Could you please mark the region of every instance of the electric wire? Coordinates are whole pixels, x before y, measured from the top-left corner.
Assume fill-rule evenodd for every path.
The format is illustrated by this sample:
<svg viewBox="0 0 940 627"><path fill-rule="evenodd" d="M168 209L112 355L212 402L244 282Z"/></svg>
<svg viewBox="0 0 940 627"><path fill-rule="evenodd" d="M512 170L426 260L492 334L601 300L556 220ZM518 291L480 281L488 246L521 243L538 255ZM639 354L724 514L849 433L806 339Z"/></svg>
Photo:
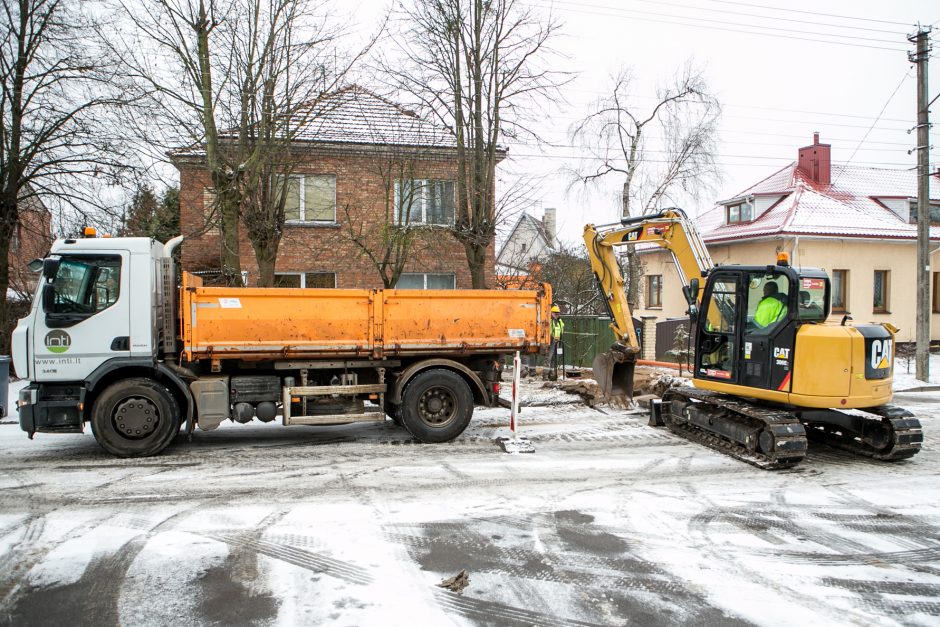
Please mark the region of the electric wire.
<svg viewBox="0 0 940 627"><path fill-rule="evenodd" d="M780 21L818 26L826 26L837 28L877 32L897 35L901 33L897 30L891 30L831 23L829 24L822 24L818 21L812 21L803 19L780 17L770 15L723 9L712 9L705 7L666 1L662 0L633 0L633 2L638 2L646 4L652 4L656 6L670 6L685 9L690 9L700 11L749 17L761 19L771 19L775 21ZM606 4L606 8L616 9L620 7L614 7Z"/></svg>
<svg viewBox="0 0 940 627"><path fill-rule="evenodd" d="M611 17L629 18L644 21L700 28L753 35L758 34L763 36L815 42L877 50L883 50L895 52L904 52L907 48L900 48L871 45L831 39L819 39L811 37L804 37L773 32L755 33L751 30L744 30L737 28L729 28L729 26L742 26L750 29L757 28L768 31L793 32L806 32L793 29L785 29L749 24L742 24L704 18L686 18L682 16L629 9L622 9L615 13L609 11L584 9L584 6L590 7L593 5L577 5L570 7L560 6L559 10ZM822 37L835 37L843 39L858 39L880 43L893 43L888 40L884 40L843 35L812 32L810 34ZM694 23L685 22L674 19L657 19L661 17L684 19L695 19ZM541 8L554 8L558 4L548 5L537 5L533 1L532 5ZM710 22L714 24L722 24L722 26L705 24L701 22ZM625 13L637 13L641 16L633 16ZM659 17L642 17L645 15L653 15Z"/></svg>
<svg viewBox="0 0 940 627"><path fill-rule="evenodd" d="M885 103L878 115L875 119L871 126L862 138L850 157L845 163L845 166L852 162L860 147L864 143L871 131L879 121L880 117L887 108L906 80L910 77L911 69L909 68ZM834 185L845 169L842 170L833 182Z"/></svg>

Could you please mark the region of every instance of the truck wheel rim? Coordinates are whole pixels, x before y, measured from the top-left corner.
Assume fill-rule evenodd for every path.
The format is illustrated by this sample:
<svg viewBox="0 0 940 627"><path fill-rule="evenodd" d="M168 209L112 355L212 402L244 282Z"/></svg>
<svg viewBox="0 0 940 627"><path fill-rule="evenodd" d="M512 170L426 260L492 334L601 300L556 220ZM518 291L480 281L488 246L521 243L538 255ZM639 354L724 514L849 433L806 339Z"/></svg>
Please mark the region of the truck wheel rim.
<svg viewBox="0 0 940 627"><path fill-rule="evenodd" d="M457 405L455 397L451 391L442 387L433 387L424 392L419 399L418 412L420 419L429 426L438 427L445 426L455 418L457 411Z"/></svg>
<svg viewBox="0 0 940 627"><path fill-rule="evenodd" d="M112 423L116 432L124 438L134 440L140 440L151 436L156 432L160 419L158 408L150 399L142 397L129 397L118 404L112 415Z"/></svg>

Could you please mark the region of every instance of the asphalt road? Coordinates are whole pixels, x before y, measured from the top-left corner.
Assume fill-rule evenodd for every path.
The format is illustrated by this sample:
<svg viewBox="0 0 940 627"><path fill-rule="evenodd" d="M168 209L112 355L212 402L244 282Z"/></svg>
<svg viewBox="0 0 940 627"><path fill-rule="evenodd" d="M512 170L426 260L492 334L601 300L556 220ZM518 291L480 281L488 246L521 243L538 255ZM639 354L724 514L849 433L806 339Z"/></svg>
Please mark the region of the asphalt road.
<svg viewBox="0 0 940 627"><path fill-rule="evenodd" d="M318 624L598 625L747 624L940 624L940 394L905 394L895 400L919 413L928 434L924 452L910 460L886 465L817 445L795 470L765 472L647 426L644 415L583 407L572 398L550 397L523 411L521 423L537 448L534 455L507 455L491 442L507 423L505 410L477 410L471 428L460 440L444 445L413 444L394 424L317 428L235 424L178 441L161 457L125 461L106 456L90 436L39 436L32 442L10 421L0 424L0 620L10 625ZM460 594L435 585L465 569L470 583Z"/></svg>

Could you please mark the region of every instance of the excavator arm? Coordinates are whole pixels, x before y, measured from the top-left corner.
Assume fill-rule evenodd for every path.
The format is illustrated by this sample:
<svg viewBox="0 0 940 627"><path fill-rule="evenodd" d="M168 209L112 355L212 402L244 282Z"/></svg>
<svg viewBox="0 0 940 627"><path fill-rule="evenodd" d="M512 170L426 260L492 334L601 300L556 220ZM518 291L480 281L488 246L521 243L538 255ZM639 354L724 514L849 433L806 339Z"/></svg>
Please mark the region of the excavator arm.
<svg viewBox="0 0 940 627"><path fill-rule="evenodd" d="M594 359L594 376L601 388L602 397L610 399L632 398L634 372L640 346L632 320L632 312L626 298L623 275L616 257L615 248L628 245L655 244L671 252L682 284L687 288L694 283L698 284L714 265L703 241L692 223L681 209L671 208L656 214L623 219L617 224L597 226L588 223L584 230L584 239L593 272L612 319L611 327L617 339L611 349ZM694 298L695 287L688 293Z"/></svg>

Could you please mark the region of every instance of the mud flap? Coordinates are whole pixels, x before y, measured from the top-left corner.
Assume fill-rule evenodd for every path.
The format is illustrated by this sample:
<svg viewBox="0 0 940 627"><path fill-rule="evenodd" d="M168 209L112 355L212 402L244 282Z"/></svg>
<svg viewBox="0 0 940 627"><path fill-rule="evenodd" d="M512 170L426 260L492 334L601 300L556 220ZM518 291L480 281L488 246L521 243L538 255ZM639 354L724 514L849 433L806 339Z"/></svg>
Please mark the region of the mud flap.
<svg viewBox="0 0 940 627"><path fill-rule="evenodd" d="M601 400L629 403L633 396L634 384L634 377L636 362L636 353L630 354L615 350L611 350L596 356L592 365L594 377L600 387Z"/></svg>

